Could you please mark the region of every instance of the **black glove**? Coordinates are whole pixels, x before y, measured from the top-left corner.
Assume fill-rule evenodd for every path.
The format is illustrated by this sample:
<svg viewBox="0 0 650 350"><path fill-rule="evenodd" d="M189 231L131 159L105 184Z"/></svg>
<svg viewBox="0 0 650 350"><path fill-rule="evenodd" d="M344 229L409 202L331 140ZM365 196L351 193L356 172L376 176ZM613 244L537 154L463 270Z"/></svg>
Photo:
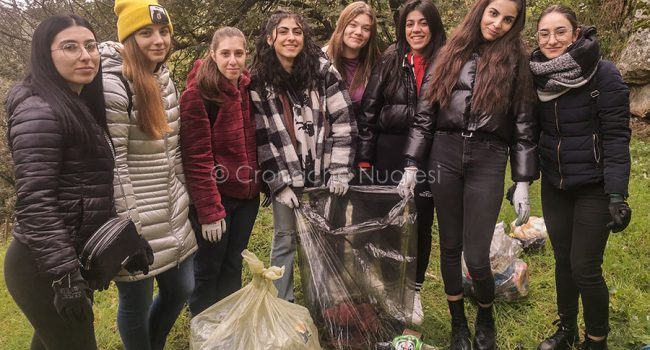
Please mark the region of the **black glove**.
<svg viewBox="0 0 650 350"><path fill-rule="evenodd" d="M104 282L95 280L93 279L88 279L86 280L89 286L92 290L102 291L108 289L110 285L111 280L105 281Z"/></svg>
<svg viewBox="0 0 650 350"><path fill-rule="evenodd" d="M612 220L606 226L610 229L615 233L622 231L629 225L631 218L632 211L628 204L624 201L624 197L620 194L610 194L609 210Z"/></svg>
<svg viewBox="0 0 650 350"><path fill-rule="evenodd" d="M151 247L144 237L140 237L140 242L139 247L124 267L128 272L133 274L137 271L141 271L146 276L149 272L149 265L153 264L154 260L154 256L153 251Z"/></svg>
<svg viewBox="0 0 650 350"><path fill-rule="evenodd" d="M88 319L91 323L94 319L92 307L92 291L89 287L87 282L83 279L78 269L52 282L52 287L54 294L54 300L53 302L58 314L66 321L86 322Z"/></svg>

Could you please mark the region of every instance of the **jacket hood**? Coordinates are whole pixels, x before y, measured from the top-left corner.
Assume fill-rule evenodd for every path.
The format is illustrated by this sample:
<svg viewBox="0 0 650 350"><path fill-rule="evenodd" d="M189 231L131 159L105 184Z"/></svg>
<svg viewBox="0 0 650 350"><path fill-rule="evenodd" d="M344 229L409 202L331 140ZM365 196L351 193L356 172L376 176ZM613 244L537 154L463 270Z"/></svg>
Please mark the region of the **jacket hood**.
<svg viewBox="0 0 650 350"><path fill-rule="evenodd" d="M33 94L32 90L29 84L23 81L14 86L9 92L6 97L5 104L5 109L8 116L11 116L19 105L28 98L32 96Z"/></svg>
<svg viewBox="0 0 650 350"><path fill-rule="evenodd" d="M123 46L121 43L107 41L100 44L99 47L102 67L102 71L105 73L122 74L123 59L118 50L122 50Z"/></svg>
<svg viewBox="0 0 650 350"><path fill-rule="evenodd" d="M194 62L193 66L188 74L186 81L186 86L187 88L192 87L190 86L196 87L197 83L196 78L197 75L199 70L203 63L203 59L198 59Z"/></svg>

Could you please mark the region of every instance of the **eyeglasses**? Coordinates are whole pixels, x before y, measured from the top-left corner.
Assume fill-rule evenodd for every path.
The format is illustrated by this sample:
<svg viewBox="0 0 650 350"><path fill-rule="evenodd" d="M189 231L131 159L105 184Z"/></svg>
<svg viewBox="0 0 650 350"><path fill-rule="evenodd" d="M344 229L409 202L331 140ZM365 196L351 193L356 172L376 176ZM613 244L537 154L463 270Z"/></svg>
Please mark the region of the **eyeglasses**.
<svg viewBox="0 0 650 350"><path fill-rule="evenodd" d="M550 32L546 30L541 30L537 32L537 37L539 42L543 44L549 41L552 35L554 36L556 41L563 42L568 40L570 35L572 31L565 28L559 28L554 32Z"/></svg>
<svg viewBox="0 0 650 350"><path fill-rule="evenodd" d="M61 50L68 58L75 59L79 58L82 54L82 48L91 56L99 56L98 43L93 41L92 42L88 42L82 45L75 42L69 42L64 44L59 48L51 50L52 51Z"/></svg>

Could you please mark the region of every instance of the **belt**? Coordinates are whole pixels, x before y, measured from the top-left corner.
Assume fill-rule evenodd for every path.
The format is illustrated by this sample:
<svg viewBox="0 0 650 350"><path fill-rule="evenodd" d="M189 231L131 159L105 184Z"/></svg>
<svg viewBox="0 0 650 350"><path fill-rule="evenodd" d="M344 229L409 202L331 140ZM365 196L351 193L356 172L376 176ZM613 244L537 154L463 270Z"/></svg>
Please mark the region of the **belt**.
<svg viewBox="0 0 650 350"><path fill-rule="evenodd" d="M492 133L485 132L479 131L457 130L437 130L436 132L437 134L458 135L465 138L472 139L479 141L491 141L503 143L504 145L508 144L502 138Z"/></svg>

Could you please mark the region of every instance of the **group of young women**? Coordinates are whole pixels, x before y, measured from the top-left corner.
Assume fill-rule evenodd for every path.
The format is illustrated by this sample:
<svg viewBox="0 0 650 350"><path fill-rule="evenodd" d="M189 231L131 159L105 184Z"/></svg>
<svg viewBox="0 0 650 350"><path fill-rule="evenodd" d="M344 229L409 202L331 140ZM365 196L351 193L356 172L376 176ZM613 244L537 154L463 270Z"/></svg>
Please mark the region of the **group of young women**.
<svg viewBox="0 0 650 350"><path fill-rule="evenodd" d="M351 3L342 12L328 45L320 49L302 15L279 9L261 27L250 72L246 68L247 45L243 32L229 26L216 30L206 56L194 63L180 99L165 63L170 54L173 27L166 10L153 0L116 0L118 42L99 43L90 24L76 15L55 15L43 21L33 33L31 73L8 94L9 142L15 164L17 201L14 237L5 258L5 277L9 291L34 328L31 349L95 349L92 306L93 290L105 288L83 278L76 255L89 236L112 215L130 216L144 240L138 254L115 279L119 294L117 325L126 349L160 349L186 301L193 316L241 287L242 251L247 245L259 207L261 189L272 199L274 224L271 264L286 267L285 275L275 283L282 298L293 301L293 267L296 227L293 209L301 204L295 192L307 187L326 186L333 195L344 196L354 175L367 174L374 184L396 186L402 196L414 196L418 221L417 285L412 323L420 324L424 316L419 295L429 260L435 199L440 235L441 269L451 317L451 349L495 349L494 285L488 249L503 197L505 168L509 156L513 181L512 200L520 224L527 221L530 210L527 187L542 174L542 205L555 256L559 329L540 344L539 349L568 349L579 341L577 324L578 298L582 298L586 331L582 349L607 349L608 294L601 268L608 233L624 230L632 213L625 201L630 170L628 90L612 62L601 60L595 28L578 25L574 11L558 4L545 9L537 23L538 48L528 55L521 37L526 15L525 0L477 0L448 41L438 9L428 0L409 0L396 17L396 42L381 55L377 43L377 19L371 7L362 1ZM461 252L472 276L478 307L473 342L465 315L461 271ZM153 299L154 277L159 288Z"/></svg>

